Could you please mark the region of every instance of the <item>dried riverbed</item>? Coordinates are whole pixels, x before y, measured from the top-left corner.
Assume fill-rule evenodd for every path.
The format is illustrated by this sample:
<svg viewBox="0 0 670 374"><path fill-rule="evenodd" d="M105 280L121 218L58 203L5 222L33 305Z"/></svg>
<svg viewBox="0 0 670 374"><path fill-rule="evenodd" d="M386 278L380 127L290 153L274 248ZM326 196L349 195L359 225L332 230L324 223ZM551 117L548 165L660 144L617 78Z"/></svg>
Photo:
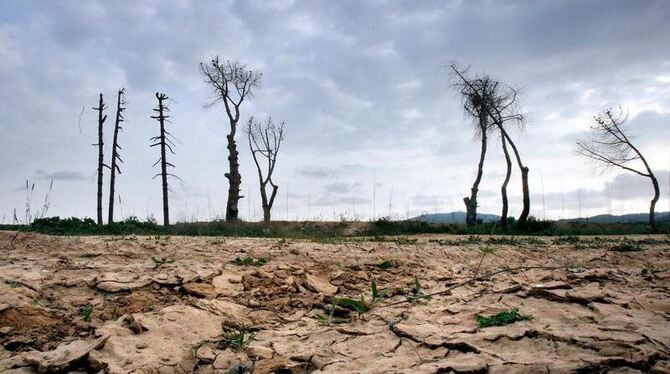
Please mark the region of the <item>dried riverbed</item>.
<svg viewBox="0 0 670 374"><path fill-rule="evenodd" d="M469 373L670 372L670 242L667 236L635 236L626 241L618 238L537 238L491 239L484 237L421 236L321 242L275 239L165 237L56 237L22 232L10 246L14 233L0 231L0 372L22 373L70 371L124 373L224 373L228 372L283 373L327 372L332 373ZM502 326L480 327L475 316L515 310L530 318ZM347 297L359 301L362 293L369 311L357 311L340 301L333 311L334 301ZM478 276L522 265L528 270L507 271L459 286ZM370 304L372 281L385 296ZM429 300L422 295L454 288Z"/></svg>

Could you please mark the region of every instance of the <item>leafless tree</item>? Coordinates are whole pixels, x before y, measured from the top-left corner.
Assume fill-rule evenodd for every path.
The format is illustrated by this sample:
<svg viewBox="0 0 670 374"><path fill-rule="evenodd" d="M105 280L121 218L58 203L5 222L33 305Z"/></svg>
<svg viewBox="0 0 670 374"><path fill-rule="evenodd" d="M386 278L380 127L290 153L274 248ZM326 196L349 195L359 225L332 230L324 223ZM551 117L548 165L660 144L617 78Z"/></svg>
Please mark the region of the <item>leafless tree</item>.
<svg viewBox="0 0 670 374"><path fill-rule="evenodd" d="M271 210L278 190L278 186L274 184L272 178L281 144L284 138L284 129L285 123L281 122L277 126L272 120L270 116L265 123L255 122L252 116L247 123L246 131L248 136L250 150L257 168L260 186L260 190L264 221L268 224L271 220ZM269 199L267 188L268 183L272 188ZM260 164L264 164L266 173L263 176L263 168Z"/></svg>
<svg viewBox="0 0 670 374"><path fill-rule="evenodd" d="M507 222L508 201L506 188L509 178L511 162L506 145L509 144L513 151L519 168L521 172L523 199L523 208L518 220L518 224L523 224L527 221L530 210L530 195L528 181L529 168L523 164L517 147L507 131L507 123L511 122L521 125L523 124L523 115L519 113L516 107L517 101L517 90L508 86L504 86L485 75L478 78L470 78L466 76L467 70L459 70L456 65L452 63L451 68L460 81L460 85L472 91L475 96L478 94L481 101L481 107L498 130L503 141L503 150L506 157L508 168L505 182L501 188L503 211L501 222L506 229Z"/></svg>
<svg viewBox="0 0 670 374"><path fill-rule="evenodd" d="M501 187L501 197L502 205L501 222L501 226L503 230L507 230L508 226L508 203L507 188L509 181L511 177L512 169L512 162L507 146L505 137L500 136L501 144L506 163L506 169L505 178Z"/></svg>
<svg viewBox="0 0 670 374"><path fill-rule="evenodd" d="M471 188L470 196L463 198L466 208L466 224L473 225L477 223L477 209L478 205L477 200L478 188L482 178L484 164L487 148L487 141L488 133L491 128L491 121L484 107L485 102L481 99L490 91L496 88L489 86L498 84L488 79L477 79L468 84L460 83L456 85L459 90L462 97L463 105L465 112L474 119L476 136L481 142L480 155L476 177Z"/></svg>
<svg viewBox="0 0 670 374"><path fill-rule="evenodd" d="M163 203L163 221L165 226L169 226L169 221L168 176L178 177L172 173L168 172L168 167L174 168L174 165L167 161L167 150L174 154L173 148L174 144L169 138L170 133L165 128L165 124L170 116L165 113L170 111L164 102L169 99L164 93L156 92L155 96L158 101L157 108L153 109L158 114L150 117L158 120L160 127L160 135L150 138L154 143L149 147L160 146L160 158L152 165L155 166L160 163L161 171L152 178L160 176L162 181Z"/></svg>
<svg viewBox="0 0 670 374"><path fill-rule="evenodd" d="M600 114L595 116L589 136L577 141L578 153L607 167L617 167L650 179L654 191L654 195L650 203L649 214L649 222L653 232L657 232L657 227L655 219L655 206L660 197L659 184L647 161L640 151L632 142L632 137L626 134L623 129L627 119L620 107L618 114L609 109ZM630 164L638 162L637 167Z"/></svg>
<svg viewBox="0 0 670 374"><path fill-rule="evenodd" d="M247 69L246 65L236 61L221 61L216 55L209 63L200 62L200 70L205 82L213 88L215 97L211 104L212 105L219 101L223 102L229 122L230 129L227 139L229 170L225 175L229 182L228 198L226 209L226 221L237 221L239 212L238 205L239 200L244 197L240 195L241 176L239 169L239 155L235 138L238 122L240 118L240 108L244 100L249 96L253 96L253 92L260 82L262 73Z"/></svg>
<svg viewBox="0 0 670 374"><path fill-rule="evenodd" d="M122 129L121 124L124 120L123 112L125 111L125 98L124 100L125 89L123 88L117 92L117 103L115 123L113 138L110 172L110 191L109 196L108 219L108 225L114 222L114 205L116 173L121 174L119 163L124 163L120 156L119 151L121 148L118 142L118 135L120 130Z"/></svg>
<svg viewBox="0 0 670 374"><path fill-rule="evenodd" d="M98 143L93 145L98 147L97 185L97 225L103 225L102 201L103 197L103 168L107 166L104 163L104 149L103 126L107 116L102 114L106 108L103 99L103 94L99 93L99 106L92 108L98 112Z"/></svg>

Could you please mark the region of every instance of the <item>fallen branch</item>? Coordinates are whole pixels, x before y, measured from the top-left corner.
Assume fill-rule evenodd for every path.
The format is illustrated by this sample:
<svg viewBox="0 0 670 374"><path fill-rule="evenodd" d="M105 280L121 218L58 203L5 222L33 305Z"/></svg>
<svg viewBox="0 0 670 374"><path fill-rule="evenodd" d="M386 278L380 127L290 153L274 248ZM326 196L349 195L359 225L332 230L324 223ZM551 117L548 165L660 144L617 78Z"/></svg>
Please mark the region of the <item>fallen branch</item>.
<svg viewBox="0 0 670 374"><path fill-rule="evenodd" d="M442 295L450 293L453 290L470 284L474 282L488 279L498 274L518 271L533 270L566 270L573 268L578 268L578 266L519 266L521 267L507 268L496 271L469 279L451 286L446 289L425 295L425 297L430 297ZM379 308L398 305L410 302L411 300L407 299L379 306Z"/></svg>

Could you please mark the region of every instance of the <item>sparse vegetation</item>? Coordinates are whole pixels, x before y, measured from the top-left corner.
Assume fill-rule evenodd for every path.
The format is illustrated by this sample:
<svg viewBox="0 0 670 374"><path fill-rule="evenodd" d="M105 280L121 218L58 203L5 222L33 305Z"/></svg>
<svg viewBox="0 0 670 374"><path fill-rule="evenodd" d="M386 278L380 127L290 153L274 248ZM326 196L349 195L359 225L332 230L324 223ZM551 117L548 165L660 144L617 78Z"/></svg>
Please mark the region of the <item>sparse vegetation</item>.
<svg viewBox="0 0 670 374"><path fill-rule="evenodd" d="M85 322L90 322L92 318L93 311L93 307L90 305L85 305L79 309L79 314Z"/></svg>
<svg viewBox="0 0 670 374"><path fill-rule="evenodd" d="M223 349L228 348L232 349L234 351L238 351L243 349L256 340L257 332L251 332L243 328L239 329L225 330L220 341L218 342L218 346Z"/></svg>
<svg viewBox="0 0 670 374"><path fill-rule="evenodd" d="M342 297L334 299L331 308L331 314L337 306L346 308L355 311L360 315L370 311L373 307L375 305L387 295L387 290L378 288L375 280L372 280L370 286L370 299L367 301L361 293L360 299L355 299L347 297Z"/></svg>
<svg viewBox="0 0 670 374"><path fill-rule="evenodd" d="M636 242L628 240L625 240L621 243L616 244L609 249L616 252L638 252L642 250L643 250L642 246Z"/></svg>
<svg viewBox="0 0 670 374"><path fill-rule="evenodd" d="M477 244L483 240L479 235L517 234L529 236L560 235L561 237L551 240L553 244L572 244L580 239L575 235L626 235L645 234L649 232L649 226L644 224L559 223L544 221L530 232L530 219L522 230L511 226L506 234L494 224L483 224L472 226L412 221L400 221L380 220L369 222L272 222L268 225L258 222L228 222L217 220L210 222L179 222L166 227L158 225L154 220L141 221L134 216L109 225L96 226L95 221L88 218L70 218L50 217L35 219L31 225L0 225L0 229L31 231L54 235L161 235L206 236L229 237L266 237L300 239L310 239L323 244L341 244L356 240L351 236L383 237L404 236L416 234L449 234L472 235L465 239L431 239L427 242L448 246L459 246L465 244ZM658 222L659 228L670 232L670 222ZM534 239L514 237L515 241L527 241L530 245ZM410 241L418 243L417 239L409 237ZM664 239L647 239L653 242ZM407 241L400 239L399 243Z"/></svg>
<svg viewBox="0 0 670 374"><path fill-rule="evenodd" d="M641 275L646 276L652 276L663 271L664 270L658 269L652 264L648 262L643 269L641 271Z"/></svg>
<svg viewBox="0 0 670 374"><path fill-rule="evenodd" d="M151 257L154 262L154 267L152 268L156 269L160 267L165 264L175 263L175 258L171 257L161 257L155 258L157 257Z"/></svg>
<svg viewBox="0 0 670 374"><path fill-rule="evenodd" d="M244 256L246 257L236 257L233 261L234 264L240 266L246 266L250 265L257 266L261 266L266 265L267 261L266 259L261 257L262 258L254 259L253 257L249 256Z"/></svg>
<svg viewBox="0 0 670 374"><path fill-rule="evenodd" d="M377 265L378 268L385 270L393 268L395 266L393 261L389 260L385 260Z"/></svg>
<svg viewBox="0 0 670 374"><path fill-rule="evenodd" d="M530 315L524 315L520 314L517 308L514 308L510 310L504 310L494 315L488 316L476 315L475 318L479 326L479 327L483 328L497 326L502 326L514 323L521 321L532 320L533 317Z"/></svg>
<svg viewBox="0 0 670 374"><path fill-rule="evenodd" d="M414 284L410 291L409 296L408 294L407 299L410 303L415 304L421 301L428 301L432 300L432 296L424 293L421 284L418 279L418 277L414 277Z"/></svg>

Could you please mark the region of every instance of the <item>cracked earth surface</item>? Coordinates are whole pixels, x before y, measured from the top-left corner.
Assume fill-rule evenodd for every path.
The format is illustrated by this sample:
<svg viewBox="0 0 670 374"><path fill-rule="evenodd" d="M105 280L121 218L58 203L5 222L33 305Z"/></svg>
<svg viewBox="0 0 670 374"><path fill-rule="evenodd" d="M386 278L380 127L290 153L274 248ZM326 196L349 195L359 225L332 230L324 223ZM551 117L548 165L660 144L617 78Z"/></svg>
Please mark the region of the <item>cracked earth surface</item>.
<svg viewBox="0 0 670 374"><path fill-rule="evenodd" d="M0 232L0 372L218 373L237 372L270 373L511 373L670 372L670 242L667 236L636 236L639 252L613 251L617 239L580 238L578 242L567 242L554 238L516 238L510 242L449 236L416 236L409 238L316 242L305 240L133 236L129 237L55 237L22 232L11 247L12 232ZM518 266L544 266L557 268L505 272L474 281L427 300L404 304L418 278L425 294L437 292L491 272ZM370 299L371 281L387 294L363 314L338 306L330 313L333 301L345 297ZM475 315L490 315L515 308L532 319L496 327L479 328ZM256 337L239 349L223 343L230 334L242 330ZM267 259L263 266L234 264L235 258ZM378 266L386 261L393 265L388 269ZM484 256L482 248L496 250Z"/></svg>

